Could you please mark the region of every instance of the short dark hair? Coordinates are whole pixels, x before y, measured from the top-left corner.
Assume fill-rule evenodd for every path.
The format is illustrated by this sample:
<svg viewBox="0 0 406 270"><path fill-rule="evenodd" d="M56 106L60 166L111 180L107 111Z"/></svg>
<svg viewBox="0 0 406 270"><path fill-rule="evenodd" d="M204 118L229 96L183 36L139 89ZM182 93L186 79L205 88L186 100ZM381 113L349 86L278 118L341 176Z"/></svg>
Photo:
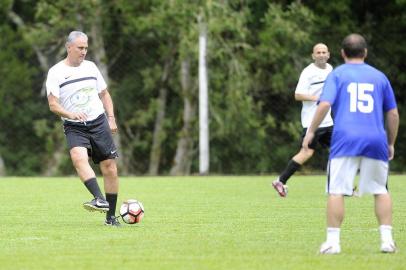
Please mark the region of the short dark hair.
<svg viewBox="0 0 406 270"><path fill-rule="evenodd" d="M342 44L342 48L344 51L345 55L349 58L361 58L365 57L365 49L367 48L367 44L363 36L362 36L358 34L351 34L347 36L343 40Z"/></svg>

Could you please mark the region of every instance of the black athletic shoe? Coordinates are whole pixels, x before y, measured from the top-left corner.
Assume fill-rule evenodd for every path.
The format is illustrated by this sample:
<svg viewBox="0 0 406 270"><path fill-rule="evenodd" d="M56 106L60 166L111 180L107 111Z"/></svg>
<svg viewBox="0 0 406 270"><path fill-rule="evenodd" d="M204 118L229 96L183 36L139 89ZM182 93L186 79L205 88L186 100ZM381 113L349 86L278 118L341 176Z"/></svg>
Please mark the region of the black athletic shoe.
<svg viewBox="0 0 406 270"><path fill-rule="evenodd" d="M99 198L95 198L89 202L85 202L83 205L84 208L89 211L96 211L100 212L105 213L109 210L109 204L106 200Z"/></svg>
<svg viewBox="0 0 406 270"><path fill-rule="evenodd" d="M104 225L109 226L114 226L118 227L122 226L118 220L117 217L113 216L109 217L111 218L106 219Z"/></svg>

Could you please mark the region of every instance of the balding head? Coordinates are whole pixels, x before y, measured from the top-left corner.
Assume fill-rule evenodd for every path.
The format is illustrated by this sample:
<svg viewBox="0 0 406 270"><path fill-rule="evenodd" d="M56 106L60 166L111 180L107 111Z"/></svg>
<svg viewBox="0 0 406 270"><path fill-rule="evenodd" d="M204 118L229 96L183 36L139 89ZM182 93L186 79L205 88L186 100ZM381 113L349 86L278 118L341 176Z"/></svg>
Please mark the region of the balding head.
<svg viewBox="0 0 406 270"><path fill-rule="evenodd" d="M318 43L314 45L313 49L313 53L314 53L318 50L326 50L328 53L328 49L327 45L326 45L323 43Z"/></svg>
<svg viewBox="0 0 406 270"><path fill-rule="evenodd" d="M321 43L316 43L318 44L314 45L313 50L312 57L316 66L317 66L320 68L325 68L330 55L328 48L325 44Z"/></svg>
<svg viewBox="0 0 406 270"><path fill-rule="evenodd" d="M367 49L367 44L363 36L354 33L345 37L342 43L342 49L344 53L347 58L364 58L366 57Z"/></svg>

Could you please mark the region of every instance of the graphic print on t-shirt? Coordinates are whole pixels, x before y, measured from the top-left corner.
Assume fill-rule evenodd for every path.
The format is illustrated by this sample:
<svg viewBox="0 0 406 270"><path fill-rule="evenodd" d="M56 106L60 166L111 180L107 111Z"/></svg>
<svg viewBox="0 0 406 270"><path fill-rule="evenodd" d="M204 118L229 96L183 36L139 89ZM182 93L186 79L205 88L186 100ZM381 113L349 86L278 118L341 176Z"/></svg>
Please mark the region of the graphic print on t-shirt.
<svg viewBox="0 0 406 270"><path fill-rule="evenodd" d="M87 114L90 113L90 107L87 105L90 103L93 91L97 91L94 88L90 87L84 87L86 88L82 88L77 91L72 95L71 95L69 99L71 103L74 107L75 112L83 112Z"/></svg>

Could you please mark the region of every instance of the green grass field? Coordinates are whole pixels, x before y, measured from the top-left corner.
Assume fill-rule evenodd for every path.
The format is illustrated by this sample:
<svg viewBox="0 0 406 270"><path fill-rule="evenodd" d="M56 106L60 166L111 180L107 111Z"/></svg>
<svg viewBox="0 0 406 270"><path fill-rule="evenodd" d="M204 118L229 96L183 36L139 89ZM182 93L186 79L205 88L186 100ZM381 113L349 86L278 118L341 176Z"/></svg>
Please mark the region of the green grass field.
<svg viewBox="0 0 406 270"><path fill-rule="evenodd" d="M395 254L380 254L379 249L379 231L373 211L373 200L371 196L346 199L346 215L341 234L342 253L338 255L317 255L318 247L325 239L325 211L324 176L294 176L289 183L289 196L285 199L279 198L270 186L271 177L258 176L214 177L148 177L121 178L120 202L129 198L135 198L143 202L146 210L144 221L137 225L126 225L120 228L104 227L104 215L97 213L88 213L80 205L91 197L77 178L0 178L0 269L153 269L320 269L406 269L406 176L390 176L390 186L394 201L394 236L400 251Z"/></svg>

